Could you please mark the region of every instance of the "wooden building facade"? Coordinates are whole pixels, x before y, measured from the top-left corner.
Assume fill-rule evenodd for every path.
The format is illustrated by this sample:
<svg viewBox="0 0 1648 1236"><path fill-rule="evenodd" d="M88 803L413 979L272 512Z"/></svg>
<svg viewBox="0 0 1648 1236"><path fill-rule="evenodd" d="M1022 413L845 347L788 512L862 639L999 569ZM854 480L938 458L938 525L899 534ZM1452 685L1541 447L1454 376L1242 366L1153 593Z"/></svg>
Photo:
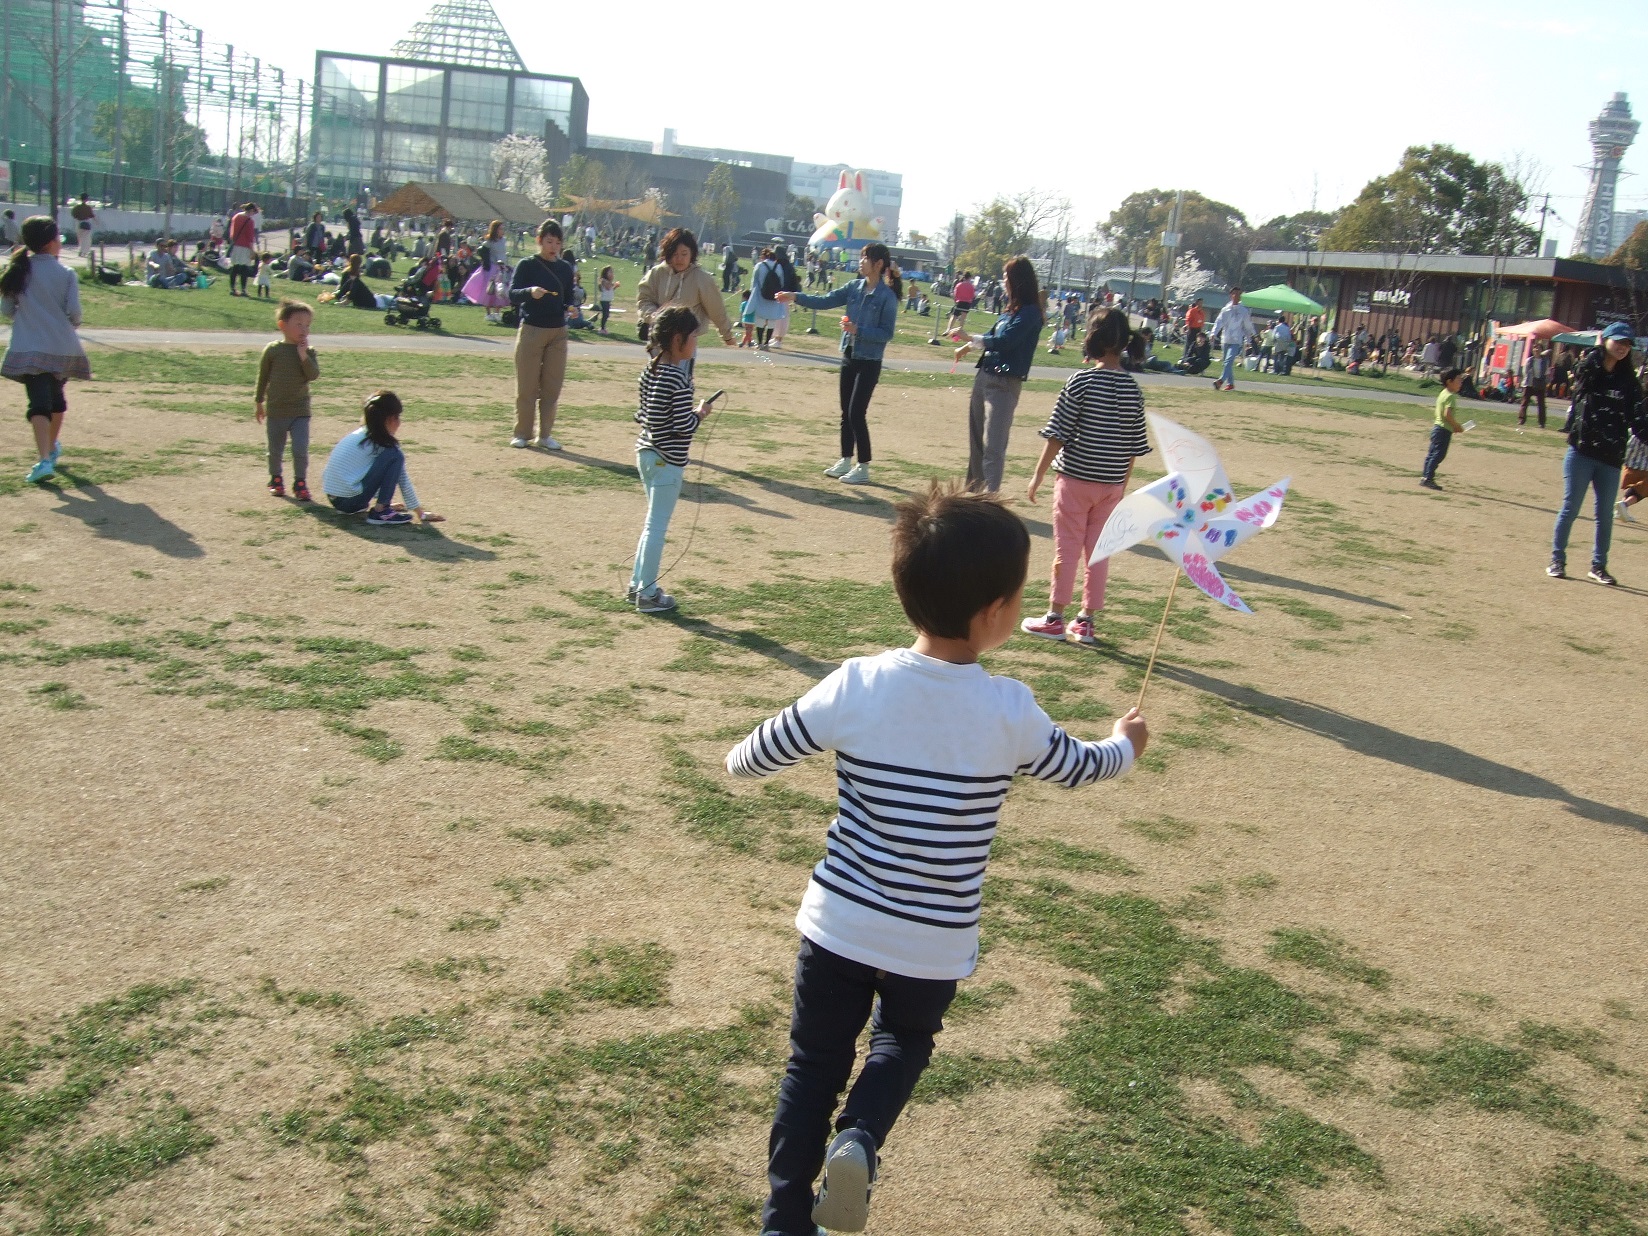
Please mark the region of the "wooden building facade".
<svg viewBox="0 0 1648 1236"><path fill-rule="evenodd" d="M1245 284L1257 288L1282 281L1325 306L1327 320L1344 334L1363 326L1380 338L1395 329L1403 341L1453 336L1460 340L1487 336L1492 322L1502 326L1550 317L1578 330L1596 329L1615 321L1630 322L1637 337L1648 335L1648 275L1615 267L1558 258L1498 258L1478 256L1292 251L1253 251L1249 256Z"/></svg>

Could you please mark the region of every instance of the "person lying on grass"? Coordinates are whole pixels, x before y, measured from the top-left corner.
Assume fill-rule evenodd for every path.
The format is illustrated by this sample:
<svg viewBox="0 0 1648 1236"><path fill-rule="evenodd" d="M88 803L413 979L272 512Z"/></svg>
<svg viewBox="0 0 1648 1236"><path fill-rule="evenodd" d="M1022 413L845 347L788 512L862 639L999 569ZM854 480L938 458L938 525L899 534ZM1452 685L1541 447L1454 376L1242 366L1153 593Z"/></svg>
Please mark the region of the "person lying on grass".
<svg viewBox="0 0 1648 1236"><path fill-rule="evenodd" d="M402 422L402 403L392 391L380 390L367 398L363 411L363 425L342 439L331 451L322 476L323 491L335 509L349 514L365 510L368 524L391 525L413 522L413 512L424 523L441 522L445 517L421 507L405 466L405 457L396 437ZM405 509L391 503L397 486L405 499Z"/></svg>
<svg viewBox="0 0 1648 1236"><path fill-rule="evenodd" d="M825 856L814 869L795 922L802 935L796 968L789 1059L769 1140L769 1196L762 1214L763 1236L815 1236L815 1225L846 1233L864 1230L880 1150L926 1065L959 981L977 967L981 887L999 812L1014 776L1024 774L1072 788L1124 774L1147 746L1147 724L1136 708L1115 722L1111 738L1096 743L1075 739L1053 723L1021 681L987 674L978 657L1008 641L1017 627L1030 550L1029 530L997 497L932 485L926 494L898 505L892 536L894 588L917 636L911 647L848 660L794 704L759 726L725 757L733 776L766 777L830 749L836 753L839 812L827 831ZM874 1005L867 1059L839 1114L835 1107L852 1071L857 1039ZM812 1183L822 1167L824 1177L815 1201Z"/></svg>

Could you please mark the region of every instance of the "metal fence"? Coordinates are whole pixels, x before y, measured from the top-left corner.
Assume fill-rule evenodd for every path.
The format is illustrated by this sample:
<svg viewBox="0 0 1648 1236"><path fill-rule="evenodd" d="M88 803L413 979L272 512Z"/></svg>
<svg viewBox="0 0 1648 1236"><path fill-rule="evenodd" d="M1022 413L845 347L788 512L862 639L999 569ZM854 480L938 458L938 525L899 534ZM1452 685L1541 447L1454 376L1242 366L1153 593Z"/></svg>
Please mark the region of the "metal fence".
<svg viewBox="0 0 1648 1236"><path fill-rule="evenodd" d="M59 202L84 190L107 204L183 209L185 200L213 210L232 200L257 200L260 193L284 199L307 199L311 184L306 127L313 100L311 86L243 49L210 41L201 29L135 0L0 0L0 158L13 162L15 191L26 188L33 177L43 197L55 190Z"/></svg>

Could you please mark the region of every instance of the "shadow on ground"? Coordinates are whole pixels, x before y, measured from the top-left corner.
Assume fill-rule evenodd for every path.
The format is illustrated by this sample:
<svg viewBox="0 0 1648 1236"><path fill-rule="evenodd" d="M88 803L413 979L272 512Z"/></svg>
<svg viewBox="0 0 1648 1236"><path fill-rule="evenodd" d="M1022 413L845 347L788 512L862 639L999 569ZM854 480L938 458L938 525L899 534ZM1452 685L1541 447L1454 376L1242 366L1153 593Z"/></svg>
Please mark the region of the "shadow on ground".
<svg viewBox="0 0 1648 1236"><path fill-rule="evenodd" d="M54 513L79 519L95 532L98 537L148 547L166 556L181 559L205 557L205 551L188 531L166 519L147 504L130 502L116 498L98 485L77 481L72 489L49 482L42 487L52 491L60 503Z"/></svg>

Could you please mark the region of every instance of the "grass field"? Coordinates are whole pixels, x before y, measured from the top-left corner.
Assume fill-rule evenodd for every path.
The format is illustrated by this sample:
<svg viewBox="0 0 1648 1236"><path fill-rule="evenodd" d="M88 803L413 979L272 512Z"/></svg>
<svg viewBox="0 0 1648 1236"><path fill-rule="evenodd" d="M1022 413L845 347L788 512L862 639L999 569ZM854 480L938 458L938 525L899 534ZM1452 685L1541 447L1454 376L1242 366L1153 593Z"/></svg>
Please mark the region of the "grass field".
<svg viewBox="0 0 1648 1236"><path fill-rule="evenodd" d="M794 911L834 807L827 760L752 787L724 776L725 750L842 660L910 639L885 566L892 502L963 463L967 374L888 374L872 405L876 484L848 490L819 475L836 454L833 377L806 369L700 363L698 381L730 392L697 450L665 560L679 613L646 619L621 602L643 506L632 465L634 353L573 363L557 431L564 453L508 450L512 382L497 358L331 352L316 390L314 473L371 388L389 382L408 400L404 437L421 496L450 522L386 530L267 495L249 395L254 353L171 354L102 349L95 384L73 386L60 485L25 488L22 426L0 448L0 728L7 746L0 909L0 1228L23 1233L181 1232L707 1236L756 1230L767 1126L784 1055ZM1180 588L1147 704L1152 746L1130 777L1076 794L1029 782L1013 789L993 855L979 972L963 985L932 1066L886 1148L870 1232L1196 1236L1608 1234L1648 1233L1648 878L1626 685L1648 574L1648 535L1616 524L1613 591L1542 576L1561 468L1558 435L1517 434L1506 412L1481 410L1430 494L1415 487L1429 410L1352 398L1150 389L1149 405L1214 437L1241 492L1293 476L1281 522L1232 556L1226 574L1256 613L1237 616ZM1135 696L1170 577L1160 557L1136 552L1116 563L1096 650L1014 638L986 667L1025 680L1058 723L1095 738ZM1020 407L1007 488L1021 493L1056 382L1032 382ZM1026 610L1042 605L1050 547L1045 503L1019 507L1036 538ZM268 308L229 300L217 287L186 304L232 329ZM142 309L88 295L89 318Z"/></svg>

